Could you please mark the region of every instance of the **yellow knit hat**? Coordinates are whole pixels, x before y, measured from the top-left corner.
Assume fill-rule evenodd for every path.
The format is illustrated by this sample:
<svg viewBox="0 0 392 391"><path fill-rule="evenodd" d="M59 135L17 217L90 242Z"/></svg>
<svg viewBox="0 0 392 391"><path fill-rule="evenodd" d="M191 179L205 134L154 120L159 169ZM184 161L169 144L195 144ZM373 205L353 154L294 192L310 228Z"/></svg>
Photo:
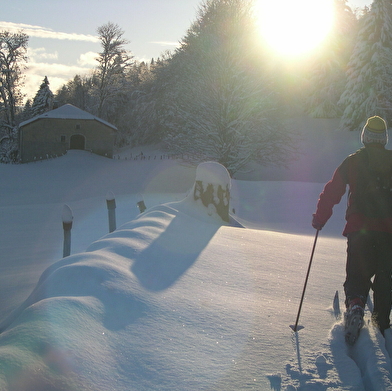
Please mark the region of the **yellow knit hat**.
<svg viewBox="0 0 392 391"><path fill-rule="evenodd" d="M361 142L364 144L378 143L383 145L387 144L388 140L387 127L385 120L378 116L373 116L368 119L362 131L361 136Z"/></svg>

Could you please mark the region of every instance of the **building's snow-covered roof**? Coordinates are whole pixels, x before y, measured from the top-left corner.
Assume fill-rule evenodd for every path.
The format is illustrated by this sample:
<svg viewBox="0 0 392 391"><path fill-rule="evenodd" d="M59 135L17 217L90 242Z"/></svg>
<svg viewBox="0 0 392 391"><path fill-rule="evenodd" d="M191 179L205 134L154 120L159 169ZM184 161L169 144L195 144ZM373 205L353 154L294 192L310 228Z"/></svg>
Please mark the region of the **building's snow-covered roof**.
<svg viewBox="0 0 392 391"><path fill-rule="evenodd" d="M70 119L91 120L95 120L100 122L116 130L118 129L113 125L108 122L101 119L93 115L70 104L66 104L58 108L47 112L38 116L32 118L23 122L19 126L21 127L26 125L39 119L43 119L47 118L52 119Z"/></svg>

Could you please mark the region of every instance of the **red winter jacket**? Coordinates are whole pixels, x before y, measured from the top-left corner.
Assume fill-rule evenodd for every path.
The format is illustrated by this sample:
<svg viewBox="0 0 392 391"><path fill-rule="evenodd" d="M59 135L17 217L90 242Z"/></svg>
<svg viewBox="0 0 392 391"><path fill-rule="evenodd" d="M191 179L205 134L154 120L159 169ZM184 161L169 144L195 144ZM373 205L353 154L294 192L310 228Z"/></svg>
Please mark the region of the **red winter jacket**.
<svg viewBox="0 0 392 391"><path fill-rule="evenodd" d="M336 170L331 180L325 186L319 198L316 212L314 216L317 222L324 225L332 215L334 205L338 204L345 193L347 185L349 186L349 195L347 204L346 219L346 224L342 235L346 236L350 233L362 230L375 231L392 232L392 218L369 218L360 213L356 210L355 199L356 186L358 174L358 165L360 157L357 152L347 157L343 162ZM365 148L368 150L369 158L376 165L387 164L392 166L392 151L386 149L380 144L368 144Z"/></svg>

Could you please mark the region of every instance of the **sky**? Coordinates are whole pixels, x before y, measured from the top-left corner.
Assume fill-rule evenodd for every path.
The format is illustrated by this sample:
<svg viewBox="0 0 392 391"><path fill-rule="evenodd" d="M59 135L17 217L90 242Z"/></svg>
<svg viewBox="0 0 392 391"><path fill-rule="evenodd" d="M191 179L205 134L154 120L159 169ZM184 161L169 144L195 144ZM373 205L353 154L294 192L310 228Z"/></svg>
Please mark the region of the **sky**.
<svg viewBox="0 0 392 391"><path fill-rule="evenodd" d="M126 48L133 54L134 58L140 61L149 61L153 58L158 58L165 50L174 50L196 17L198 8L203 0L113 0L109 2L105 0L70 0L66 1L54 0L50 1L46 0L0 0L2 12L0 18L0 30L17 31L21 29L29 36L28 67L23 91L27 98L33 98L45 76L49 79L51 90L54 92L77 74L83 75L96 66L96 54L101 49L97 36L97 28L109 22L117 23L124 32L124 36L129 42ZM354 8L370 5L371 0L349 0L348 4Z"/></svg>

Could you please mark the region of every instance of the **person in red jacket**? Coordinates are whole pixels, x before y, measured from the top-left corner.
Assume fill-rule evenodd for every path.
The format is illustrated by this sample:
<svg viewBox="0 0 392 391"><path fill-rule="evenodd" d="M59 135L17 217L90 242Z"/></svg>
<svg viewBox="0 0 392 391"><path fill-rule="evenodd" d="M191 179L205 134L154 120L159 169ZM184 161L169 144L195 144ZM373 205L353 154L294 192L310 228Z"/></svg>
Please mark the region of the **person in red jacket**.
<svg viewBox="0 0 392 391"><path fill-rule="evenodd" d="M348 186L349 191L346 215L346 224L344 228L343 235L347 237L347 249L346 278L344 284L346 312L345 317L346 340L350 345L355 342L363 325L364 309L370 289L373 289L374 310L371 319L384 335L384 331L390 327L390 315L392 300L392 184L392 151L385 149L388 139L386 122L380 117L375 116L368 119L361 133L361 140L364 147L347 157L336 170L332 178L325 186L319 197L316 211L313 215L312 227L320 231L331 216L333 211L333 206L339 203ZM375 185L374 181L383 178L382 193L379 185ZM377 188L378 192L374 191L370 196L370 187ZM385 178L389 178L389 182L385 185Z"/></svg>

